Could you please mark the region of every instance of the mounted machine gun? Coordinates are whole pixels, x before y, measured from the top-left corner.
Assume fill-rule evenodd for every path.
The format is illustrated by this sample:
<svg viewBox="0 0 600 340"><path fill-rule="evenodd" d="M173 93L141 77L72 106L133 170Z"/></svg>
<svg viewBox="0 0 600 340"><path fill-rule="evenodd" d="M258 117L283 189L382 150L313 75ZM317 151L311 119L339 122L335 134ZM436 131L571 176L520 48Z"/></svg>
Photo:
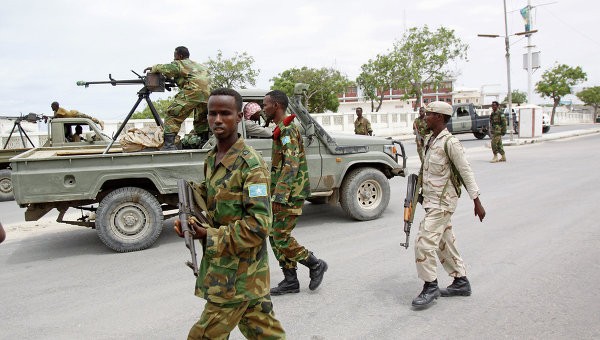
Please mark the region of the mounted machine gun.
<svg viewBox="0 0 600 340"><path fill-rule="evenodd" d="M110 144L106 148L103 153L106 154L122 131L142 100L145 100L154 118L157 125L162 127L163 123L154 106L149 97L150 93L155 92L164 92L166 88L169 92L172 88L177 87L174 81L165 77L159 73L149 73L143 76L131 70L139 79L119 80L114 79L110 73L109 76L109 81L94 81L90 82L82 81L78 81L76 85L88 87L89 85L102 84L111 84L112 86L123 85L128 85L143 84L143 86L138 92L138 98L126 118L116 132Z"/></svg>
<svg viewBox="0 0 600 340"><path fill-rule="evenodd" d="M21 122L24 121L32 123L36 123L43 120L46 124L49 117L44 115L34 113L30 113L26 115L16 116L0 116L0 119L14 120L14 124L10 133L3 148L5 150L15 130L18 130L23 147L27 148L25 141L25 137L29 142L33 148L35 146L21 125Z"/></svg>

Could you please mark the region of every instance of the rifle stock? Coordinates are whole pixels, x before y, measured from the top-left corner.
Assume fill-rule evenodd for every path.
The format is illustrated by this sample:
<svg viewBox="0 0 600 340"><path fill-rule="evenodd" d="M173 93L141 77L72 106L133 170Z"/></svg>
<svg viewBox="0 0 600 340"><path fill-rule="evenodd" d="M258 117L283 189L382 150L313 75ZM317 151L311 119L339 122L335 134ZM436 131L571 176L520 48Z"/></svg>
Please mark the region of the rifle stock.
<svg viewBox="0 0 600 340"><path fill-rule="evenodd" d="M406 235L406 239L404 243L399 244L407 249L409 245L409 241L411 226L413 222L417 203L419 194L420 186L419 176L415 174L408 175L407 184L407 192L406 197L404 201L404 231Z"/></svg>

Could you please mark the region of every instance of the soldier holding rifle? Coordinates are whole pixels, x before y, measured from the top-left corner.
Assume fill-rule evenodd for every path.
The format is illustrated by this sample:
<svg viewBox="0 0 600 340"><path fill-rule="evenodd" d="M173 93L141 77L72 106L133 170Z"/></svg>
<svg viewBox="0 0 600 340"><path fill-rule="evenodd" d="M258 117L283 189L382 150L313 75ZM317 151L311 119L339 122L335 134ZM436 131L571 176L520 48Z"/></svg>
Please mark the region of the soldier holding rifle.
<svg viewBox="0 0 600 340"><path fill-rule="evenodd" d="M166 117L164 123L164 144L161 150L176 150L174 142L184 120L194 111L194 133L199 136L205 143L208 139L208 128L206 110L206 104L209 91L209 77L207 69L202 65L189 59L190 54L188 49L183 46L178 46L174 52L174 61L168 64L158 64L151 67L147 67L144 72L160 73L167 77L174 79L180 90L175 97L173 102L167 110Z"/></svg>
<svg viewBox="0 0 600 340"><path fill-rule="evenodd" d="M418 277L425 281L422 292L411 302L414 307L426 307L440 296L469 296L471 292L470 284L466 277L466 270L462 259L455 245L455 237L452 230L451 217L455 210L459 195L461 183L465 186L469 196L474 201L474 213L482 222L485 216L485 211L479 199L479 190L469 163L466 158L462 145L446 128L446 124L452 115L453 111L451 104L439 101L434 101L426 106L425 120L432 133L425 141L424 161L422 167L422 190L423 200L422 204L426 215L420 224L415 246L415 254ZM436 270L436 254L449 276L454 278L453 283L445 289L439 291Z"/></svg>
<svg viewBox="0 0 600 340"><path fill-rule="evenodd" d="M419 116L414 120L413 125L413 131L416 136L415 140L417 147L417 152L419 156L421 163L423 162L423 154L424 142L426 135L430 133L431 131L427 125L425 118L425 108L420 106L419 111Z"/></svg>
<svg viewBox="0 0 600 340"><path fill-rule="evenodd" d="M209 151L204 166L205 179L198 185L194 185L194 189L205 200L209 219L213 221L212 226L193 219L187 221L195 234L195 238L202 239L204 251L200 266L195 289L196 295L207 300L204 310L198 322L191 327L188 339L217 339L226 338L236 325L247 338L258 339L285 339L285 333L280 323L275 317L269 291L270 276L269 271L267 238L271 227L272 216L269 195L270 177L263 158L238 135L237 127L242 118L242 97L236 91L229 89L215 89L208 99L208 123L217 141L216 146ZM180 231L181 221L176 220L176 231Z"/></svg>

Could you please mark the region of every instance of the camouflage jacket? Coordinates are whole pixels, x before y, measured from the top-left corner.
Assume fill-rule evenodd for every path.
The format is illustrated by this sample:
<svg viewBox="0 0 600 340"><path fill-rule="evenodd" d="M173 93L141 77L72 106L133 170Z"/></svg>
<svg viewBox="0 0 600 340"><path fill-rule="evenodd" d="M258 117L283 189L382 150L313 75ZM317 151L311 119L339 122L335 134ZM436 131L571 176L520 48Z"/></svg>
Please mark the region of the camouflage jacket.
<svg viewBox="0 0 600 340"><path fill-rule="evenodd" d="M356 119L354 123L355 129L354 128L355 134L364 135L368 135L373 132L372 131L371 125L370 121L363 116L363 117L359 118Z"/></svg>
<svg viewBox="0 0 600 340"><path fill-rule="evenodd" d="M173 78L180 90L175 99L182 99L187 101L202 102L207 102L210 91L210 78L206 67L189 59L184 59L182 60L175 60L168 64L157 64L152 67L151 72L157 72L162 74L169 78Z"/></svg>
<svg viewBox="0 0 600 340"><path fill-rule="evenodd" d="M273 135L272 155L271 182L271 194L272 202L278 203L290 206L300 200L303 200L310 195L310 185L308 173L308 169L302 136L298 128L292 121L287 126L283 120L276 125L280 132Z"/></svg>
<svg viewBox="0 0 600 340"><path fill-rule="evenodd" d="M502 135L506 133L507 125L507 120L505 116L501 111L497 110L490 115L491 132L495 135Z"/></svg>
<svg viewBox="0 0 600 340"><path fill-rule="evenodd" d="M413 126L413 133L415 133L416 137L416 142L420 136L420 140L421 144L424 140L427 134L431 133L431 131L426 122L424 118L417 117L414 121ZM418 131L418 136L417 134Z"/></svg>
<svg viewBox="0 0 600 340"><path fill-rule="evenodd" d="M219 164L215 164L216 147L209 151L204 167L205 179L194 187L206 201L209 216L212 220L214 227L207 229L207 236L196 285L196 295L216 304L234 303L256 299L269 294L270 284L267 239L271 228L272 220L271 204L269 198L269 174L263 158L251 147L246 144L243 138L239 138L237 142L230 148Z"/></svg>
<svg viewBox="0 0 600 340"><path fill-rule="evenodd" d="M452 134L446 129L441 132L432 140L425 154L423 164L423 177L422 181L423 199L423 208L431 208L440 209L451 212L455 210L458 199L458 196L450 180L451 172L450 160L452 162L460 174L464 182L467 192L472 200L479 196L479 189L475 181L474 175L467 159L460 141L456 138L452 138ZM447 138L451 138L447 145L448 156L444 148L445 143ZM424 142L426 146L429 142L433 135L429 135Z"/></svg>

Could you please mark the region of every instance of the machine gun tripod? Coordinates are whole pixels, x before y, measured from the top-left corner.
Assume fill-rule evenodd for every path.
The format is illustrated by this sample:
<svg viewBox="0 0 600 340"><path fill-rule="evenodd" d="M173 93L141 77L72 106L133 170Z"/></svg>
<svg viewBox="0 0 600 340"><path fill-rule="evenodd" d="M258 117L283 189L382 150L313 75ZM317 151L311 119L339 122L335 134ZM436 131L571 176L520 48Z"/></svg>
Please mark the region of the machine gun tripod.
<svg viewBox="0 0 600 340"><path fill-rule="evenodd" d="M18 130L23 147L27 148L25 137L29 143L30 143L32 147L35 147L34 143L31 140L26 132L21 125L21 121L26 121L32 123L36 123L43 120L47 124L48 117L44 115L40 115L35 113L30 113L24 116L0 116L0 120L1 119L15 120L11 131L3 147L5 150L15 130Z"/></svg>
<svg viewBox="0 0 600 340"><path fill-rule="evenodd" d="M122 131L142 100L145 100L152 114L157 125L163 127L163 122L149 97L150 93L155 92L164 92L165 89L169 91L173 88L177 86L172 80L165 78L161 73L148 73L147 75L143 76L131 70L139 79L121 80L117 80L113 79L111 74L109 74L109 81L91 81L93 82L78 81L76 85L88 87L89 85L100 84L111 84L112 86L121 85L126 85L143 84L143 86L138 92L138 98L130 111L116 132L112 140L103 152L104 155L109 151L115 141Z"/></svg>

